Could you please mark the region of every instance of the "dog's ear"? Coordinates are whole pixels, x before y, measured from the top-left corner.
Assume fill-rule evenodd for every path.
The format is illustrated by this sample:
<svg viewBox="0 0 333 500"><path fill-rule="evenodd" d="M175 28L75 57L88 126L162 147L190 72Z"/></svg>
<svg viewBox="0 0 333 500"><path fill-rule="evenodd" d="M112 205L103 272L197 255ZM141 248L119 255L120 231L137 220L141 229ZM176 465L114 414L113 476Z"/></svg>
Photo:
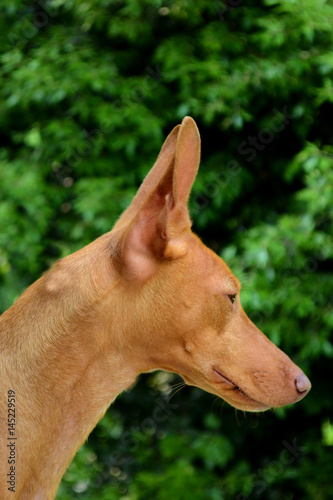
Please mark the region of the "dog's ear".
<svg viewBox="0 0 333 500"><path fill-rule="evenodd" d="M187 241L186 236L191 225L187 204L191 189L197 173L200 159L200 136L193 118L185 117L181 125L174 128L166 140L155 164L143 182L132 203L120 218L112 232L114 237L113 256L123 276L128 280L143 282L150 278L156 270L158 264L165 259L175 259L184 256L187 251Z"/></svg>

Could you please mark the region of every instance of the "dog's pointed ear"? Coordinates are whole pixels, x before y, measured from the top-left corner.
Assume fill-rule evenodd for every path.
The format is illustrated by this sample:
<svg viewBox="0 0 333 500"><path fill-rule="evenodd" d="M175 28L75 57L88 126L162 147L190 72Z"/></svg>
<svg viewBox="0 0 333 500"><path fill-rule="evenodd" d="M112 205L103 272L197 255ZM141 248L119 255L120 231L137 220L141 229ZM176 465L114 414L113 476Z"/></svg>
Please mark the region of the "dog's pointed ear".
<svg viewBox="0 0 333 500"><path fill-rule="evenodd" d="M146 177L132 203L120 218L112 232L113 238L113 258L119 270L125 279L132 281L144 282L156 272L158 266L163 260L180 258L187 253L187 237L191 224L187 204L191 189L196 176L200 160L200 136L193 118L185 117L181 125L174 128L167 138L153 167Z"/></svg>
<svg viewBox="0 0 333 500"><path fill-rule="evenodd" d="M201 150L200 145L200 135L195 122L191 117L185 117L182 122L178 135L175 159L175 164L173 174L173 194L175 205L186 207L189 198L190 192L198 171L200 160L200 154Z"/></svg>

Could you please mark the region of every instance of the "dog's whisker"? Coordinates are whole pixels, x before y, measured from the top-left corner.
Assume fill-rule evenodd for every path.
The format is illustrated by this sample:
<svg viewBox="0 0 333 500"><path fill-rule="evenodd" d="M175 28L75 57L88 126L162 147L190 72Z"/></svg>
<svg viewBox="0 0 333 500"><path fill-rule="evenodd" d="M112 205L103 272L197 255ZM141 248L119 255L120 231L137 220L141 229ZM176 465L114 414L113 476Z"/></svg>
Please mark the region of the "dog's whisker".
<svg viewBox="0 0 333 500"><path fill-rule="evenodd" d="M169 399L168 399L166 404L169 404L171 400L179 391L185 387L186 387L186 383L184 383L174 391L171 395Z"/></svg>

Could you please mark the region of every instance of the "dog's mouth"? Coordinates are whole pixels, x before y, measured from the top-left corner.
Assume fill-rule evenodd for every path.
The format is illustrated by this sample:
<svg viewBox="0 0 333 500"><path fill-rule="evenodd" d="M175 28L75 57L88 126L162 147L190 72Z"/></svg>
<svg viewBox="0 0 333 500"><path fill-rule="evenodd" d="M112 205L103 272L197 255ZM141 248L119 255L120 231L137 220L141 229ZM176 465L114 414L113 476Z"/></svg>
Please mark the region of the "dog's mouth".
<svg viewBox="0 0 333 500"><path fill-rule="evenodd" d="M231 380L224 375L219 370L214 367L213 369L214 375L214 383L223 384L223 388L228 391L224 393L223 397L235 407L239 407L244 406L240 409L252 409L256 411L262 411L266 410L270 408L270 406L256 400L251 397L240 387Z"/></svg>
<svg viewBox="0 0 333 500"><path fill-rule="evenodd" d="M205 381L196 381L196 378L183 373L179 370L176 371L184 380L188 385L199 387L222 398L232 406L243 411L260 412L265 411L273 407L271 405L263 403L251 397L243 389L230 379L221 373L219 369L212 367L211 375L208 380L205 376ZM167 371L175 371L170 369Z"/></svg>

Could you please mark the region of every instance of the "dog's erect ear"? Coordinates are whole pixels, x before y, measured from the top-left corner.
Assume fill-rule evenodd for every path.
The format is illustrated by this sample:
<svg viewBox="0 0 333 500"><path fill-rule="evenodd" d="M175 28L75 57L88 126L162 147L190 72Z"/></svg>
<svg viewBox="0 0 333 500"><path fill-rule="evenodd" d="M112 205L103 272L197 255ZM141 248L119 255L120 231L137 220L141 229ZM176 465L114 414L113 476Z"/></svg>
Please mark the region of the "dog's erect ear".
<svg viewBox="0 0 333 500"><path fill-rule="evenodd" d="M196 177L200 161L200 137L198 129L194 120L190 117L185 117L183 120L179 131L175 155L175 163L173 171L173 191L174 203L180 207L186 207L192 186Z"/></svg>
<svg viewBox="0 0 333 500"><path fill-rule="evenodd" d="M176 126L166 140L157 159L155 164L143 182L132 203L119 219L112 232L114 239L114 257L124 277L129 280L143 282L152 276L160 260L179 258L187 253L187 244L185 233L191 225L187 204L191 189L197 173L200 159L200 136L193 118L185 117L181 125Z"/></svg>

